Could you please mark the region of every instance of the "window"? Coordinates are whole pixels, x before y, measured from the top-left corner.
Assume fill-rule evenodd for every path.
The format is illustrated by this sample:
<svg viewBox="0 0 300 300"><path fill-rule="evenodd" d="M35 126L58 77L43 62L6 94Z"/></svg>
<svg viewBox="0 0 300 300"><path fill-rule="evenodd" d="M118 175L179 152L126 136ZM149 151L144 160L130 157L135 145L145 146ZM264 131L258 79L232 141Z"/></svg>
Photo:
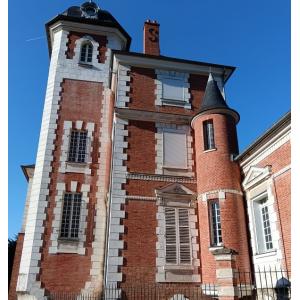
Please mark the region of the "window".
<svg viewBox="0 0 300 300"><path fill-rule="evenodd" d="M188 209L184 208L179 208L165 207L165 222L166 230L165 228L166 248L166 264L191 264L191 251L189 225L189 214Z"/></svg>
<svg viewBox="0 0 300 300"><path fill-rule="evenodd" d="M87 131L72 130L70 138L69 151L68 156L68 160L69 162L82 163L86 162L87 153Z"/></svg>
<svg viewBox="0 0 300 300"><path fill-rule="evenodd" d="M60 237L63 238L76 239L78 238L80 221L81 199L81 193L65 193L64 195L63 206L63 211L62 215L61 226Z"/></svg>
<svg viewBox="0 0 300 300"><path fill-rule="evenodd" d="M187 151L186 134L170 132L164 132L163 135L163 151L164 167L180 169L186 169L187 167Z"/></svg>
<svg viewBox="0 0 300 300"><path fill-rule="evenodd" d="M90 63L92 62L93 46L91 42L84 42L81 47L80 60L81 63Z"/></svg>
<svg viewBox="0 0 300 300"><path fill-rule="evenodd" d="M184 101L184 84L183 80L174 79L170 78L164 78L162 82L163 85L162 98L167 100Z"/></svg>
<svg viewBox="0 0 300 300"><path fill-rule="evenodd" d="M267 203L267 198L266 196L261 199L253 201L254 210L255 224L256 232L257 250L259 253L263 253L269 251L273 249L272 235L271 231L270 220L269 211Z"/></svg>
<svg viewBox="0 0 300 300"><path fill-rule="evenodd" d="M221 246L222 244L222 232L221 227L220 210L219 201L217 200L213 200L209 202L210 225L211 239L211 245L214 246Z"/></svg>
<svg viewBox="0 0 300 300"><path fill-rule="evenodd" d="M215 148L214 131L213 122L212 120L208 120L203 122L203 127L204 145L204 150L216 149Z"/></svg>

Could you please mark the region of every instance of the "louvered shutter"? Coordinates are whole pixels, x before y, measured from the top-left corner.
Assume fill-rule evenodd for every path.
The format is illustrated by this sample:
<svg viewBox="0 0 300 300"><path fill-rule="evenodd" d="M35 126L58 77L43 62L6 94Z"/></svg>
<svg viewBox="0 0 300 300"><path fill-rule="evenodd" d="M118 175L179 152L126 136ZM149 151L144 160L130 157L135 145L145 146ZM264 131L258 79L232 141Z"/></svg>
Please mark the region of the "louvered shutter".
<svg viewBox="0 0 300 300"><path fill-rule="evenodd" d="M163 136L164 150L163 148L164 158L164 166L167 167L182 168L186 168L187 166L187 151L186 134L169 132L164 132Z"/></svg>
<svg viewBox="0 0 300 300"><path fill-rule="evenodd" d="M169 78L165 78L164 80L163 78L163 98L166 99L182 101L184 101L184 82L181 80L173 79Z"/></svg>
<svg viewBox="0 0 300 300"><path fill-rule="evenodd" d="M191 259L190 248L190 243L189 222L189 218L188 209L178 209L178 218L179 238L179 257L180 263L190 263Z"/></svg>
<svg viewBox="0 0 300 300"><path fill-rule="evenodd" d="M172 263L176 264L177 262L177 249L176 228L176 213L175 208L165 208L165 221L166 227L165 231L166 243L166 262L168 263Z"/></svg>

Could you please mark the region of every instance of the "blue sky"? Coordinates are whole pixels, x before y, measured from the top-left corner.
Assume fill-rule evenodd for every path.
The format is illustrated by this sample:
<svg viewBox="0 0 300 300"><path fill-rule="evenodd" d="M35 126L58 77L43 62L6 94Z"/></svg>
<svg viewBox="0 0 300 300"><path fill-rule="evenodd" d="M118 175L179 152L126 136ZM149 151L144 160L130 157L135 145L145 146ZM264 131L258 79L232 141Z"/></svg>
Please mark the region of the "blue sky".
<svg viewBox="0 0 300 300"><path fill-rule="evenodd" d="M238 68L228 82L226 88L226 97L229 105L240 113L241 119L238 128L240 151L246 147L290 109L290 3L286 0L254 0L250 1L232 0L212 0L174 1L102 0L97 2L102 8L111 12L132 37L131 51L142 52L142 36L143 22L147 19L156 19L160 24L161 53L167 56L235 66ZM20 230L27 184L19 165L35 163L48 72L49 60L44 24L56 15L72 5L80 5L82 1L53 0L49 1L28 1L10 0L9 5L9 149L9 200L8 234L10 238Z"/></svg>

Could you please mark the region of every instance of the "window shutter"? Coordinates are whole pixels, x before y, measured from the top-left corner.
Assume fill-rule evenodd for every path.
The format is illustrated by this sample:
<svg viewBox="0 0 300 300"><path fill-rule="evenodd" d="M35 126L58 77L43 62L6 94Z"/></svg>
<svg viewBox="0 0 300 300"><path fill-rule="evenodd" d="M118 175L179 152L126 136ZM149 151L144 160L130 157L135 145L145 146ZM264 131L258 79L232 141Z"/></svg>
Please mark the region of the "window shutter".
<svg viewBox="0 0 300 300"><path fill-rule="evenodd" d="M177 133L165 132L164 132L163 136L164 150L163 148L164 158L164 166L168 167L181 168L187 168L187 151L186 134Z"/></svg>
<svg viewBox="0 0 300 300"><path fill-rule="evenodd" d="M182 101L184 101L184 82L181 80L174 79L168 78L164 78L163 81L163 98L166 99Z"/></svg>
<svg viewBox="0 0 300 300"><path fill-rule="evenodd" d="M263 253L265 250L264 243L264 238L262 230L263 230L263 226L261 218L261 206L260 202L256 201L253 202L255 225L256 233L257 249L258 253Z"/></svg>
<svg viewBox="0 0 300 300"><path fill-rule="evenodd" d="M169 263L177 263L177 253L176 232L176 215L175 208L167 208L166 206L165 211L165 220L166 228L165 232L166 240L166 262Z"/></svg>
<svg viewBox="0 0 300 300"><path fill-rule="evenodd" d="M178 209L178 217L179 237L179 248L180 256L179 254L180 262L181 263L190 263L191 259L190 250L190 244L189 223L189 218L188 209Z"/></svg>

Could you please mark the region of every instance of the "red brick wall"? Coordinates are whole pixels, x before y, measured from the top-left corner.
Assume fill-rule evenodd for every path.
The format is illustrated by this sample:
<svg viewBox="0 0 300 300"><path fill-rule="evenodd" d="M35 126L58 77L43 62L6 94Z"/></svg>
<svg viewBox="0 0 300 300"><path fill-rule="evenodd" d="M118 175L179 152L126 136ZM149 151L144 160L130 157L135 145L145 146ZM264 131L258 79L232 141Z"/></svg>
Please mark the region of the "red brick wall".
<svg viewBox="0 0 300 300"><path fill-rule="evenodd" d="M145 22L144 27L144 52L145 54L156 55L160 55L159 36L159 24L155 22Z"/></svg>
<svg viewBox="0 0 300 300"><path fill-rule="evenodd" d="M124 259L124 263L121 269L123 276L123 282L128 284L147 283L155 283L156 263L156 240L157 242L156 229L157 225L156 216L157 209L156 202L138 201L130 200L126 202L125 209L126 216L122 223L125 227L125 232L122 238L125 243L125 248L122 252Z"/></svg>
<svg viewBox="0 0 300 300"><path fill-rule="evenodd" d="M240 179L240 170L238 164L231 161L230 154L237 151L237 143L235 123L230 116L218 114L200 116L193 124L195 135L195 150L197 177L197 192L200 193L222 189L232 189L241 192ZM220 205L222 236L223 243L225 247L235 249L238 253L237 260L238 268L246 270L250 270L250 265L248 249L247 233L243 197L237 194L226 193L226 199L219 201ZM210 237L210 231L208 202L199 200L199 219L201 266L202 281L206 283L215 281L215 261L214 257L209 250L211 244ZM213 119L216 150L205 152L203 138L203 121Z"/></svg>
<svg viewBox="0 0 300 300"><path fill-rule="evenodd" d="M194 123L195 139L195 151L198 188L198 192L201 193L206 192L210 190L221 189L223 188L241 190L240 182L240 170L238 164L230 160L230 154L237 150L237 142L233 140L236 135L235 125L234 125L233 121L228 121L229 116L218 114L213 114L209 115L205 115L196 119ZM213 120L214 128L216 151L204 152L203 133L203 122L206 120Z"/></svg>
<svg viewBox="0 0 300 300"><path fill-rule="evenodd" d="M97 50L98 52L98 56L97 56L99 64L100 63L105 63L106 58L105 54L107 50L107 41L108 43L106 36L105 36L89 34L87 35L91 36L95 41L99 43L99 46ZM74 52L76 39L77 40L81 38L87 34L78 32L69 32L68 37L67 47L66 55L67 59L71 59L74 57L75 53Z"/></svg>
<svg viewBox="0 0 300 300"><path fill-rule="evenodd" d="M127 126L128 134L127 140L128 142L128 148L126 152L127 154L127 160L126 164L129 172L135 172L148 173L155 174L156 165L155 158L156 154L155 145L155 131L156 133L155 123L151 122L135 121L131 120Z"/></svg>
<svg viewBox="0 0 300 300"><path fill-rule="evenodd" d="M23 246L24 237L24 233L19 233L18 235L16 249L14 259L12 272L11 276L11 280L9 290L8 300L17 300L16 289L17 282L18 278L20 264Z"/></svg>
<svg viewBox="0 0 300 300"><path fill-rule="evenodd" d="M46 212L47 218L44 224L45 225L44 240L42 254L40 277L43 287L52 292L56 291L77 292L84 287L85 282L89 280L89 274L91 266L92 243L94 238L93 234L95 206L96 202L96 182L98 177L96 173L99 166L99 156L98 152L100 140L102 93L103 89L101 83L65 79L62 84L62 90L59 113L58 126L56 131L57 137L55 141L55 149L53 152L54 160L53 158L51 180L49 188L49 205ZM55 206L56 186L57 182L65 182L69 185L71 181L77 181L81 183L91 184L91 188L89 193L88 214L88 222L86 232L86 251L85 255L71 254L49 254L48 250L51 245L50 239L52 228L52 222L54 218L53 211ZM91 175L73 173L59 174L58 172L62 141L63 129L63 125L65 120L72 121L81 120L85 122L91 122L95 123L95 129L94 134L91 170Z"/></svg>
<svg viewBox="0 0 300 300"><path fill-rule="evenodd" d="M155 101L156 97L155 92L156 87L155 83L156 75L154 69L150 69L135 67L131 67L130 75L131 79L130 84L130 91L129 93L130 101L128 104L128 108L157 112L170 113L186 115L193 115L198 112L201 104L205 89L208 77L204 76L191 74L189 80L191 97L190 102L191 100L192 109L186 109L178 107L166 106L156 106Z"/></svg>

